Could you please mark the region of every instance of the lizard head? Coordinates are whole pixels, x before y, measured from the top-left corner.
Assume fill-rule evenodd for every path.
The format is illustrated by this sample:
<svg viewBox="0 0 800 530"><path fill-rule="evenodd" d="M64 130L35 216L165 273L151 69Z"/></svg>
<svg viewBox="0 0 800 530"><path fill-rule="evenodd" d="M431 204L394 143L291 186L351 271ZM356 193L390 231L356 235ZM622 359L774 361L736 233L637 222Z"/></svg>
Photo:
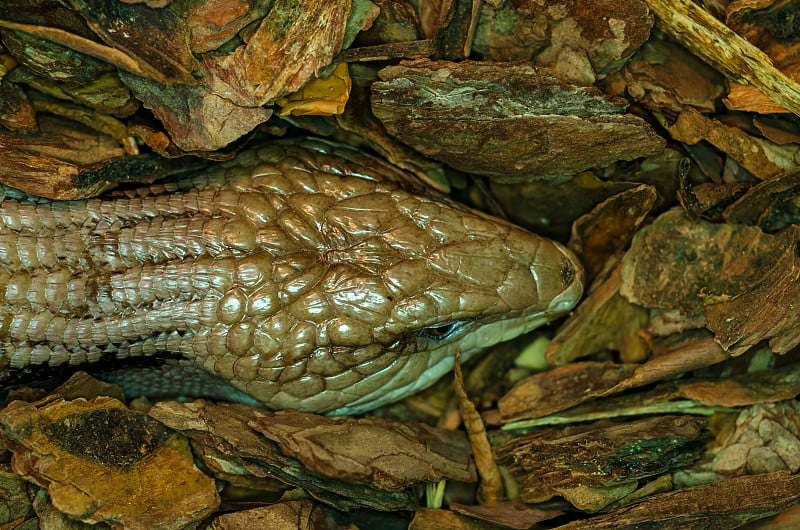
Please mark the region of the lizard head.
<svg viewBox="0 0 800 530"><path fill-rule="evenodd" d="M207 368L231 381L239 389L272 407L336 413L356 413L394 401L428 386L452 368L456 351L465 359L479 351L529 331L568 312L578 302L583 290L582 268L572 253L560 244L438 196L412 193L391 180L365 177L376 170L325 160L303 170L291 191L274 200L275 221L253 238L260 250L251 257L265 273L265 284L247 292L248 308L269 307L266 311L248 310L254 334L238 360L227 360L221 369L213 360ZM273 188L286 177L270 169L262 171L255 180L260 187ZM261 296L269 297L269 303L259 302Z"/></svg>

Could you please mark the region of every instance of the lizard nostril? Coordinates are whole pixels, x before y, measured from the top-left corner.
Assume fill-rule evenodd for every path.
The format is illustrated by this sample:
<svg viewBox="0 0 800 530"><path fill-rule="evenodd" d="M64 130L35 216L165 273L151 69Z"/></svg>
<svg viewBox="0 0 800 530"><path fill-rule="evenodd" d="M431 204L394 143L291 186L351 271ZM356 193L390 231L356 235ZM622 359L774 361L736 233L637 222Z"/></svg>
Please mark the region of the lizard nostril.
<svg viewBox="0 0 800 530"><path fill-rule="evenodd" d="M548 307L547 314L550 319L555 318L566 313L576 305L583 293L583 279L580 266L577 262L577 259L571 252L564 248L559 248L563 254L563 258L559 272L563 287L563 291L553 298Z"/></svg>
<svg viewBox="0 0 800 530"><path fill-rule="evenodd" d="M571 261L567 258L563 260L562 265L560 271L560 275L563 285L567 286L573 283L575 279L576 275L576 270Z"/></svg>

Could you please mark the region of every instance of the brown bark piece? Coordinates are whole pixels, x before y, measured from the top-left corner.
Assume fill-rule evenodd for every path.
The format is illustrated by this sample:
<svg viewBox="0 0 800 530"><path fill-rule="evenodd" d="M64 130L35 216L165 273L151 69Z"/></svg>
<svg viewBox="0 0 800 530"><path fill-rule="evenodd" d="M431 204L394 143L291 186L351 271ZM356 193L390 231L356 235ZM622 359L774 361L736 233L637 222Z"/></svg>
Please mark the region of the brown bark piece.
<svg viewBox="0 0 800 530"><path fill-rule="evenodd" d="M21 3L17 0L0 0L0 12L5 13L4 17L19 23L42 26L49 26L56 27L85 38L91 38L93 34L82 17L74 9L58 0L25 0ZM22 5L27 9L19 9Z"/></svg>
<svg viewBox="0 0 800 530"><path fill-rule="evenodd" d="M690 217L706 220L713 222L719 221L725 209L746 193L749 186L743 183L735 182L718 184L705 182L697 185L693 185L687 175L681 177L681 187L677 194L681 205Z"/></svg>
<svg viewBox="0 0 800 530"><path fill-rule="evenodd" d="M249 24L264 17L270 3L254 2L247 0L226 0L222 2L215 0L200 0L187 3L185 15L185 23L189 30L189 48L195 53L199 54L213 51L232 39Z"/></svg>
<svg viewBox="0 0 800 530"><path fill-rule="evenodd" d="M679 115L675 123L667 128L674 139L689 144L695 144L702 140L707 141L733 158L754 175L761 180L767 180L781 173L784 169L772 162L769 157L760 140L749 135L737 127L728 126L718 121L704 116L694 110L687 110Z"/></svg>
<svg viewBox="0 0 800 530"><path fill-rule="evenodd" d="M65 400L70 401L80 398L90 399L102 396L114 398L123 403L125 399L124 391L117 385L99 380L82 371L77 371L69 379L51 392L50 396L56 396Z"/></svg>
<svg viewBox="0 0 800 530"><path fill-rule="evenodd" d="M523 182L503 183L490 180L490 191L508 214L510 220L540 234L560 240L569 239L573 222L593 209L595 205L614 195L635 187L635 183L625 182L608 182L600 179L589 171L580 173L565 181L548 179Z"/></svg>
<svg viewBox="0 0 800 530"><path fill-rule="evenodd" d="M97 110L92 111L83 106L42 96L36 92L31 92L31 101L37 113L49 113L73 121L101 134L111 136L123 147L127 155L135 156L139 154L139 149L132 134L121 120Z"/></svg>
<svg viewBox="0 0 800 530"><path fill-rule="evenodd" d="M612 426L591 425L582 432L574 433L574 429L549 429L513 439L496 450L501 465L506 465L520 486L523 502L541 502L559 494L582 510L595 511L631 492L639 479L657 475L687 465L699 456L705 436L705 421L691 416L661 416Z"/></svg>
<svg viewBox="0 0 800 530"><path fill-rule="evenodd" d="M51 117L42 117L43 131L34 139L22 137L0 131L0 148L5 154L0 161L0 180L8 185L22 190L41 191L40 195L56 198L73 198L74 190L67 190L65 196L60 197L61 190L74 186L77 175L83 167L122 156L124 152L120 146L110 138L82 127L77 127L71 122Z"/></svg>
<svg viewBox="0 0 800 530"><path fill-rule="evenodd" d="M522 0L514 2L484 2L476 31L474 50L489 60L498 61L526 60L538 65L551 67L561 78L589 84L618 69L631 54L648 39L654 19L643 1L637 0L616 1L612 0Z"/></svg>
<svg viewBox="0 0 800 530"><path fill-rule="evenodd" d="M32 487L18 475L12 471L10 464L4 463L0 465L0 525L5 525L12 522L23 520L31 515L32 501Z"/></svg>
<svg viewBox="0 0 800 530"><path fill-rule="evenodd" d="M237 476L245 478L244 484L252 485L248 477L270 478L303 488L311 495L321 501L343 510L365 507L385 511L415 507L416 502L408 486L428 481L436 482L446 477L464 481L475 481L476 477L466 438L462 433L435 429L419 424L392 422L375 418L332 418L291 411L273 413L245 405L214 405L206 403L182 404L163 401L149 412L154 418L190 436L196 449L214 475L237 484Z"/></svg>
<svg viewBox="0 0 800 530"><path fill-rule="evenodd" d="M188 169L202 167L202 163L192 159L166 160L154 155L124 156L124 150L110 137L87 129L73 122L50 116L40 116L42 131L36 138L21 138L0 132L0 147L5 155L0 158L0 182L28 193L60 200L78 199L96 195L122 181L129 180L148 181Z"/></svg>
<svg viewBox="0 0 800 530"><path fill-rule="evenodd" d="M547 176L574 174L592 167L602 167L618 160L629 160L659 152L665 144L640 117L622 114L625 106L606 98L595 88L569 85L553 77L545 70L521 64L498 64L467 61L460 63L419 60L385 68L378 73L383 81L373 84L372 110L392 135L426 155L466 172L475 173L506 181L533 180Z"/></svg>
<svg viewBox="0 0 800 530"><path fill-rule="evenodd" d="M72 0L72 7L85 19L87 24L99 38L112 48L124 53L137 63L139 72L146 72L149 78L165 84L195 84L199 81L194 75L200 68L200 64L193 54L189 46L190 28L184 21L180 13L174 12L172 8L154 9L142 4L114 4L99 0Z"/></svg>
<svg viewBox="0 0 800 530"><path fill-rule="evenodd" d="M641 365L604 362L582 362L566 364L524 379L515 385L497 404L504 422L530 418L538 418L561 411L595 398L610 396L624 390L641 386L724 361L728 356L716 342L709 337L687 334L678 336L683 339L666 347L659 347L657 343L649 360Z"/></svg>
<svg viewBox="0 0 800 530"><path fill-rule="evenodd" d="M438 530L442 529L459 530L491 530L489 529L497 527L481 521L477 521L448 510L438 509L424 509L415 512L414 517L408 526L408 530Z"/></svg>
<svg viewBox="0 0 800 530"><path fill-rule="evenodd" d="M251 427L250 423L263 411L246 405L226 404L215 405L199 402L184 404L173 402L160 402L149 411L150 415L166 425L183 433L190 438L195 452L214 476L235 485L271 491L280 491L281 483L304 488L312 497L342 510L347 510L365 507L385 511L414 508L416 504L414 497L407 491L393 493L328 477L305 469L298 460L284 455L276 445Z"/></svg>
<svg viewBox="0 0 800 530"><path fill-rule="evenodd" d="M692 378L659 384L655 388L634 393L611 395L586 401L563 411L534 420L523 421L516 425L525 428L546 425L554 425L609 418L619 418L652 413L669 413L691 409L693 413L708 414L715 412L711 407L739 407L791 399L800 393L800 366L796 363L776 369L761 370L726 378ZM631 378L622 382L614 391L622 391L634 383L638 385L650 383L654 380L667 380L674 375L675 370L664 369L672 363L663 361L659 370L648 369L649 365L658 363L657 359L643 365ZM679 357L672 359L679 371L688 371L691 365ZM646 377L647 372L654 373L656 377Z"/></svg>
<svg viewBox="0 0 800 530"><path fill-rule="evenodd" d="M455 371L455 392L458 400L461 416L468 435L477 470L480 477L478 495L478 499L481 504L492 504L506 499L501 475L494 458L493 452L487 435L486 428L477 409L468 396L465 389L460 361L460 351L456 354Z"/></svg>
<svg viewBox="0 0 800 530"><path fill-rule="evenodd" d="M61 100L69 100L81 106L82 111L86 112L86 107L104 114L112 114L119 117L126 117L134 113L139 107L139 103L133 99L129 89L122 83L113 66L87 55L22 31L3 31L3 41L20 64L11 70L5 79L19 85L26 85L40 92ZM41 94L37 94L39 100L45 99Z"/></svg>
<svg viewBox="0 0 800 530"><path fill-rule="evenodd" d="M325 2L310 0L279 0L272 4L270 11L243 50L244 72L250 84L258 87L257 93L265 102L284 93L296 91L313 75L329 64L342 47L345 27L350 10L350 0L336 0ZM265 56L273 59L265 62Z"/></svg>
<svg viewBox="0 0 800 530"><path fill-rule="evenodd" d="M551 519L563 514L563 512L555 510L542 510L530 507L517 500L508 502L496 503L484 506L469 506L450 502L450 509L457 513L506 527L521 530L527 530L537 523Z"/></svg>
<svg viewBox="0 0 800 530"><path fill-rule="evenodd" d="M732 355L742 354L761 340L768 339L774 353L785 353L800 342L800 326L797 321L798 315L792 308L800 304L800 265L795 254L799 236L797 230L789 229L778 235L768 235L755 227L690 221L681 210L672 210L663 214L651 225L641 230L634 239L630 250L623 259L621 294L633 302L644 306L678 310L685 316L705 315L707 326L715 335L717 342Z"/></svg>
<svg viewBox="0 0 800 530"><path fill-rule="evenodd" d="M496 445L523 485L523 501L470 507L452 503L475 495L474 474L465 436L404 421L332 419L298 413L271 413L247 406L163 403L152 414L186 433L203 464L232 497L251 487L247 501L227 500L212 528L289 527L338 528L346 517L303 497L311 496L341 510L367 510L416 511L412 528L470 528L552 526L574 520L567 528L733 528L786 508L771 524L798 527L800 455L800 323L795 313L800 302L798 128L793 114L753 116L750 112L787 110L752 88L731 83L725 105L750 111L728 112L720 106L727 80L661 31L647 39L654 18L646 3L670 6L659 23L735 79L742 67L786 99L777 71L713 19L722 20L769 55L784 74L796 75L800 49L796 6L789 0L485 0L376 0L372 2L292 0L126 0L112 5L93 0L0 0L0 123L15 134L0 135L0 181L58 199L91 196L122 175L144 180L195 164L192 157L166 165L136 154L135 134L166 158L192 153L212 160L234 156L218 150L270 119L252 140L305 130L373 149L427 183L475 200L486 184L444 164L487 175L499 199L478 197L495 212L564 242L574 222L572 245L586 264L592 290L542 354L547 328L537 340L538 370L549 361L559 365L520 382L529 368L511 367L512 342L492 352L472 374L480 419L471 408L468 431L483 421ZM16 467L42 483L45 473L71 473L50 482L56 504L74 511L100 496L78 484L80 472L124 496L135 484L126 475L106 473L107 461L136 469L156 451L172 451L188 462L186 446L147 428L126 458L113 450L138 431L125 422L132 413L112 407L111 412L71 414L49 422L64 428L50 439L78 438L69 446L84 457L81 472L49 449L14 457ZM374 94L394 137L369 111L378 66L348 65L359 87L340 118L278 120L269 108L297 96L316 75L353 61L418 57L463 58L473 41L476 62L417 61L389 67ZM40 487L31 511L27 489L0 463L0 528L54 527L71 525ZM452 390L430 391L378 412L384 417L417 417L458 428ZM48 405L114 391L82 378L46 397ZM394 10L393 33L361 34L365 47L342 51L377 12ZM180 494L171 459L162 459L143 490L148 495L154 484ZM422 483L435 482L452 510L419 510ZM168 528L181 505L166 493L138 512L160 510ZM587 513L541 511L523 503L552 498L545 507L609 512L591 519ZM680 200L687 214L669 212L642 229L651 207L658 214ZM36 430L7 436L19 455L22 439L46 436ZM705 420L659 414L707 415L715 440L705 443ZM714 479L722 483L655 496L670 489ZM22 418L15 404L9 411L25 427L38 416ZM674 26L685 7L695 24ZM657 155L630 163L613 162L654 151ZM658 151L669 131L679 143ZM746 473L774 473L767 479L737 477ZM491 447L484 446L483 460L495 465ZM98 422L87 436L87 417ZM674 471L702 453L690 468ZM407 513L370 517L411 518ZM603 170L574 172L606 163ZM477 36L471 34L478 7ZM620 265L628 241L634 245Z"/></svg>
<svg viewBox="0 0 800 530"><path fill-rule="evenodd" d="M477 479L469 443L462 432L436 429L423 424L408 422L395 422L378 418L330 418L313 414L287 410L273 413L263 411L250 423L258 432L277 443L285 455L296 458L311 470L329 476L390 491L397 491L420 482L437 482L445 478L465 482L473 482Z"/></svg>
<svg viewBox="0 0 800 530"><path fill-rule="evenodd" d="M785 228L789 223L800 224L794 213L795 207L793 203L800 189L800 170L796 169L782 174L770 180L751 187L735 202L727 207L723 215L725 220L730 223L757 224L765 231L772 232Z"/></svg>
<svg viewBox="0 0 800 530"><path fill-rule="evenodd" d="M637 367L635 372L631 378L623 382L615 391L621 391L625 389L640 386L670 378L680 374L707 367L726 360L730 357L710 335L706 330L694 330L696 331L674 335L653 343L653 351L648 361Z"/></svg>
<svg viewBox="0 0 800 530"><path fill-rule="evenodd" d="M800 79L800 43L797 38L797 29L793 22L796 12L796 6L791 0L773 1L734 0L727 5L727 24L737 33L756 46L774 61L775 67L796 82ZM767 113L777 113L785 111L782 107L766 97L754 87L731 82L730 90L725 100L726 106L733 110Z"/></svg>
<svg viewBox="0 0 800 530"><path fill-rule="evenodd" d="M196 151L212 151L224 147L269 119L273 110L256 105L240 105L230 98L218 94L205 85L177 85L167 86L145 78L121 72L120 76L146 108L150 109L166 129L177 146L185 152ZM208 73L212 76L219 74L212 70ZM213 82L213 77L209 81Z"/></svg>
<svg viewBox="0 0 800 530"><path fill-rule="evenodd" d="M703 528L728 529L738 528L745 523L773 515L793 506L800 502L800 476L781 472L739 477L651 496L635 504L580 521L575 521L559 527L560 530L633 530L645 526L668 530L698 529Z"/></svg>
<svg viewBox="0 0 800 530"><path fill-rule="evenodd" d="M655 203L658 195L653 186L641 185L615 195L596 205L594 209L577 220L573 224L569 246L579 257L585 268L586 276L590 281L600 272L609 258L620 251L626 246L633 234L641 225Z"/></svg>
<svg viewBox="0 0 800 530"><path fill-rule="evenodd" d="M202 69L207 84L199 87L186 85L179 88L184 100L188 100L189 104L175 98L174 89L166 90L161 85L127 76L126 81L136 87L137 94L167 127L178 146L185 150L213 150L224 146L248 132L271 116L271 110L261 107L280 96L297 90L316 73L331 62L333 56L341 50L346 22L350 9L350 0L320 3L306 0L300 4L282 0L272 4L269 11L247 43L226 54L208 53L203 58Z"/></svg>
<svg viewBox="0 0 800 530"><path fill-rule="evenodd" d="M647 310L629 302L619 294L620 278L618 266L602 282L595 285L582 302L559 330L545 352L546 359L552 364L559 365L596 353L607 351L618 351L625 362L641 362L648 356L649 348L641 333L646 328L650 318Z"/></svg>
<svg viewBox="0 0 800 530"><path fill-rule="evenodd" d="M580 362L563 365L531 376L518 383L504 396L497 402L503 423L525 418L537 418L565 409L591 398L606 395L609 389L617 387L620 382L630 378L636 368L632 365L619 365L607 362Z"/></svg>
<svg viewBox="0 0 800 530"><path fill-rule="evenodd" d="M725 86L723 77L697 57L672 40L651 39L637 51L618 75L622 80L627 93L650 109L669 115L673 112L680 112L689 107L705 112L713 112L717 101L723 94ZM613 76L605 82L616 86L613 80L618 76Z"/></svg>
<svg viewBox="0 0 800 530"><path fill-rule="evenodd" d="M776 403L756 404L741 411L736 420L735 430L721 442L721 446L712 463L712 469L718 473L728 475L756 474L787 470L792 473L797 473L800 468L800 405L795 399Z"/></svg>
<svg viewBox="0 0 800 530"><path fill-rule="evenodd" d="M783 114L784 115L761 115L753 116L753 124L764 137L773 142L779 145L783 145L800 143L800 125L793 120L791 116Z"/></svg>
<svg viewBox="0 0 800 530"><path fill-rule="evenodd" d="M731 80L752 86L780 105L789 112L800 113L800 86L791 79L772 66L772 62L766 54L730 29L712 15L690 0L645 0L657 18L656 23L658 27L724 74Z"/></svg>
<svg viewBox="0 0 800 530"><path fill-rule="evenodd" d="M357 42L362 45L379 45L385 43L405 42L419 40L422 36L420 25L417 15L412 7L405 0L374 0L373 2L380 10L377 17L370 26L358 35Z"/></svg>
<svg viewBox="0 0 800 530"><path fill-rule="evenodd" d="M14 530L40 530L44 529L51 530L109 530L113 528L107 523L90 524L80 522L73 519L56 509L51 502L45 490L40 489L34 498L33 508L36 518L29 522L37 523L31 528L26 528L23 524L19 527L14 527Z"/></svg>
<svg viewBox="0 0 800 530"><path fill-rule="evenodd" d="M345 25L350 9L350 0L337 0L333 2L273 2L265 16L260 6L230 5L229 17L215 18L198 6L185 13L173 5L157 10L141 4L116 6L112 8L94 0L75 0L75 9L85 16L90 27L108 46L78 34L56 28L0 21L0 25L24 31L108 62L120 69L120 77L136 96L164 125L179 148L185 151L215 150L225 146L248 132L271 116L271 110L262 107L281 95L298 89L319 70L328 65L343 45ZM246 43L228 53L209 53L197 58L198 50L205 51L211 45L236 38L236 32L246 21L254 21L263 16L254 34L247 35ZM186 17L209 26L200 28L186 22Z"/></svg>
<svg viewBox="0 0 800 530"><path fill-rule="evenodd" d="M440 163L428 159L388 134L381 122L369 111L370 103L371 85L377 78L376 72L362 65L350 65L350 73L353 85L344 113L336 116L337 125L346 131L357 134L370 147L395 165L411 172L432 187L446 193L450 191L450 186L443 174L444 172Z"/></svg>
<svg viewBox="0 0 800 530"><path fill-rule="evenodd" d="M122 403L111 398L97 398L92 400L78 399L70 401L48 399L38 405L18 401L11 404L0 414L0 427L4 441L14 453L12 464L16 473L47 489L54 507L74 518L91 523L106 521L124 525L128 528L180 528L201 520L217 508L219 501L214 481L200 472L194 465L186 439L171 432L145 415L128 410Z"/></svg>
<svg viewBox="0 0 800 530"><path fill-rule="evenodd" d="M17 85L8 81L3 77L0 81L0 125L13 132L24 134L30 134L37 133L39 129L36 121L34 108L24 91Z"/></svg>
<svg viewBox="0 0 800 530"><path fill-rule="evenodd" d="M793 364L774 369L751 372L716 381L687 381L679 385L677 391L678 395L705 405L714 405L730 407L738 407L785 400L790 399L800 394L800 363Z"/></svg>
<svg viewBox="0 0 800 530"><path fill-rule="evenodd" d="M340 530L352 529L352 526L338 525L324 507L316 506L311 500L297 500L278 503L268 506L228 513L219 516L214 519L209 528L213 530L238 530L248 528L253 528L283 530Z"/></svg>
<svg viewBox="0 0 800 530"><path fill-rule="evenodd" d="M800 527L800 504L790 508L773 516L757 520L753 522L740 527L741 530L791 530Z"/></svg>
<svg viewBox="0 0 800 530"><path fill-rule="evenodd" d="M434 38L438 50L437 57L445 60L458 61L465 59L470 56L474 32L482 3L482 0L445 0L438 23L439 27Z"/></svg>
<svg viewBox="0 0 800 530"><path fill-rule="evenodd" d="M148 75L158 79L162 78L161 74L155 70L147 71L142 69L142 65L124 52L102 44L91 38L56 27L42 26L31 24L24 24L6 20L0 20L0 27L27 33L33 36L47 40L67 48L109 63L122 70L144 76Z"/></svg>

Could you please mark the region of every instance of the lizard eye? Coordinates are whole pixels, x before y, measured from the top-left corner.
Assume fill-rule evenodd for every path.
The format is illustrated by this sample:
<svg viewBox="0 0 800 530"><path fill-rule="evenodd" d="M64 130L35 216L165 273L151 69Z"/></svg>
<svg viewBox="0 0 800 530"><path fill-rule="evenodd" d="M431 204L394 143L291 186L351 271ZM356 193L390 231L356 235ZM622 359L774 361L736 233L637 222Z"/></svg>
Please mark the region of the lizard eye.
<svg viewBox="0 0 800 530"><path fill-rule="evenodd" d="M467 320L460 320L456 321L447 322L424 328L419 329L416 333L417 337L427 342L439 342L452 337L458 334L466 328Z"/></svg>

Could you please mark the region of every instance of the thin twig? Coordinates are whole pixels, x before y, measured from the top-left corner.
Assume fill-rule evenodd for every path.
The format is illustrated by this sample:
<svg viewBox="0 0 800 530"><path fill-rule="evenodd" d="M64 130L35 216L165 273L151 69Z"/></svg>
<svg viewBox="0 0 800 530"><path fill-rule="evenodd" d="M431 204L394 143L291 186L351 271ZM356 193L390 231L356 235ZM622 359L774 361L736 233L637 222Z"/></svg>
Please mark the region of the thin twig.
<svg viewBox="0 0 800 530"><path fill-rule="evenodd" d="M458 398L462 418L470 440L480 479L478 499L481 504L489 504L503 500L504 492L502 478L494 458L494 454L482 420L475 406L469 399L463 385L463 377L460 364L460 352L456 352L455 365L455 392Z"/></svg>

